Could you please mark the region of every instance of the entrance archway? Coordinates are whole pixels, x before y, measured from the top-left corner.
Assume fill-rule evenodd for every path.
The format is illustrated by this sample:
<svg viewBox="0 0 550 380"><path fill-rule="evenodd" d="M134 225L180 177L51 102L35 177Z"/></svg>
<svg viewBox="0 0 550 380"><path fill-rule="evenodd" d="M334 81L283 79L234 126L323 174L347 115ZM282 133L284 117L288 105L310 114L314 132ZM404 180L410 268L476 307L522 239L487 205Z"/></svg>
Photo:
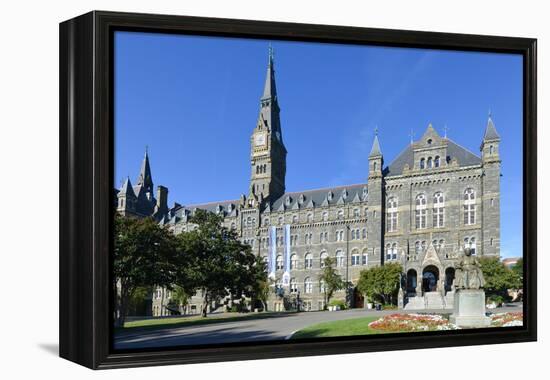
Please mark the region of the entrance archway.
<svg viewBox="0 0 550 380"><path fill-rule="evenodd" d="M452 291L452 285L454 281L455 275L455 269L451 267L450 267L445 270L445 291Z"/></svg>
<svg viewBox="0 0 550 380"><path fill-rule="evenodd" d="M437 290L437 286L439 279L439 270L435 265L430 265L425 267L423 271L422 282L422 292L431 292Z"/></svg>
<svg viewBox="0 0 550 380"><path fill-rule="evenodd" d="M417 280L417 274L416 270L412 269L411 269L407 272L406 283L406 288L407 294L416 294Z"/></svg>

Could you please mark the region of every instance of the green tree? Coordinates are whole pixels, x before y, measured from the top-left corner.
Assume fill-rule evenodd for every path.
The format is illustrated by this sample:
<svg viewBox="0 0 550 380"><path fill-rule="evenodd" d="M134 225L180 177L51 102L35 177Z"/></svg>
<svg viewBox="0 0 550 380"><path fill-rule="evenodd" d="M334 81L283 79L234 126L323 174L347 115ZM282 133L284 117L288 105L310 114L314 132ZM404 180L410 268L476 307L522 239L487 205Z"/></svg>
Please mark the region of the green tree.
<svg viewBox="0 0 550 380"><path fill-rule="evenodd" d="M123 326L131 297L135 295L137 289L141 287L153 288L158 286L170 288L176 273L176 248L174 236L168 229L160 226L151 218L140 219L123 217L117 214L115 218L114 229L114 245L113 260L114 284L116 299L116 317L115 322L116 326Z"/></svg>
<svg viewBox="0 0 550 380"><path fill-rule="evenodd" d="M173 288L169 302L169 306L173 309L181 312L181 308L186 306L188 303L189 298L190 298L188 293L182 286L176 285Z"/></svg>
<svg viewBox="0 0 550 380"><path fill-rule="evenodd" d="M523 258L520 258L516 263L511 269L518 275L521 280L523 280Z"/></svg>
<svg viewBox="0 0 550 380"><path fill-rule="evenodd" d="M514 271L505 266L498 258L481 257L479 260L485 281L485 285L484 288L487 295L500 295L508 299L508 289L518 289L522 287L522 282L520 276Z"/></svg>
<svg viewBox="0 0 550 380"><path fill-rule="evenodd" d="M203 299L203 307L201 313L203 317L207 316L208 306L213 302L229 295L239 298L252 295L255 287L256 273L256 258L251 252L250 246L240 242L236 233L222 226L223 217L204 210L197 210L190 222L197 226L192 231L181 233L178 237L180 255L185 263L181 270L180 276L192 286L196 292L200 292Z"/></svg>
<svg viewBox="0 0 550 380"><path fill-rule="evenodd" d="M399 288L402 271L402 266L398 263L388 263L386 264L361 271L357 287L360 292L370 300L378 300L384 304L388 304L393 303L396 298Z"/></svg>
<svg viewBox="0 0 550 380"><path fill-rule="evenodd" d="M332 257L327 257L324 261L324 267L318 280L324 282L325 287L324 291L325 297L325 308L329 302L335 292L344 288L345 284L341 277L334 268L335 261Z"/></svg>

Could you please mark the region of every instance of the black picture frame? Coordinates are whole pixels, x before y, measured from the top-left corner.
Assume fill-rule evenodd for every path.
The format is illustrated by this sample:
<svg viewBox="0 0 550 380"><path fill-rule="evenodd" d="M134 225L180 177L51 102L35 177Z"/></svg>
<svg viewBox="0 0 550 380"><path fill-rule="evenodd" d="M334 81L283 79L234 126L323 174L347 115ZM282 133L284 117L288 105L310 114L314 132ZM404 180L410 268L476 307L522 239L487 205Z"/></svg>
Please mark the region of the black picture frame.
<svg viewBox="0 0 550 380"><path fill-rule="evenodd" d="M410 349L535 341L537 336L537 290L536 286L537 248L537 176L536 39L365 28L227 19L93 11L60 24L60 295L60 356L93 369L209 362ZM120 30L321 42L426 48L469 51L517 53L523 55L523 189L524 313L525 319L522 327L449 331L444 333L427 333L394 334L298 342L266 342L192 348L181 348L150 351L112 352L110 254L112 224L113 174L113 32Z"/></svg>

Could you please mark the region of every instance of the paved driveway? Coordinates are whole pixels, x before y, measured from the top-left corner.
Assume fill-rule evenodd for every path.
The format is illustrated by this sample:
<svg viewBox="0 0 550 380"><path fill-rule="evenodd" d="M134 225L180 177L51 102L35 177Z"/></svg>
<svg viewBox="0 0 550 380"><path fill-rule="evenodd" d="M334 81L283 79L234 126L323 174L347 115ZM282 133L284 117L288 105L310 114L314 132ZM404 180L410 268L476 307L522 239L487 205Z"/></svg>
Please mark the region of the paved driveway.
<svg viewBox="0 0 550 380"><path fill-rule="evenodd" d="M205 325L171 328L153 331L133 331L116 334L115 339L115 348L120 349L143 348L163 347L187 345L214 344L237 342L269 340L284 340L296 331L311 325L323 322L373 316L380 316L404 311L398 310L377 311L362 309L355 309L346 311L330 312L326 311L318 312L286 313L267 318L257 319L251 319L239 321L220 322ZM521 305L488 310L494 312L521 311ZM429 312L440 313L450 313L450 310L432 310ZM407 311L411 313L415 311Z"/></svg>

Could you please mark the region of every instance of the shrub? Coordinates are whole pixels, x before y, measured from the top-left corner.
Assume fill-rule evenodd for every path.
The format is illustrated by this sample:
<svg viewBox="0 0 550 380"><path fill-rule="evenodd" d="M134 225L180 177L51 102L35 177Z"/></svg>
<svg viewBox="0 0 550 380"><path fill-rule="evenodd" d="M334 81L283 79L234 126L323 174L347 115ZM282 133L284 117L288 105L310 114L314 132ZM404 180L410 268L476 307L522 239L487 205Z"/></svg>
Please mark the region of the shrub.
<svg viewBox="0 0 550 380"><path fill-rule="evenodd" d="M339 306L341 310L342 309L345 309L346 307L345 301L336 299L330 301L329 306Z"/></svg>

